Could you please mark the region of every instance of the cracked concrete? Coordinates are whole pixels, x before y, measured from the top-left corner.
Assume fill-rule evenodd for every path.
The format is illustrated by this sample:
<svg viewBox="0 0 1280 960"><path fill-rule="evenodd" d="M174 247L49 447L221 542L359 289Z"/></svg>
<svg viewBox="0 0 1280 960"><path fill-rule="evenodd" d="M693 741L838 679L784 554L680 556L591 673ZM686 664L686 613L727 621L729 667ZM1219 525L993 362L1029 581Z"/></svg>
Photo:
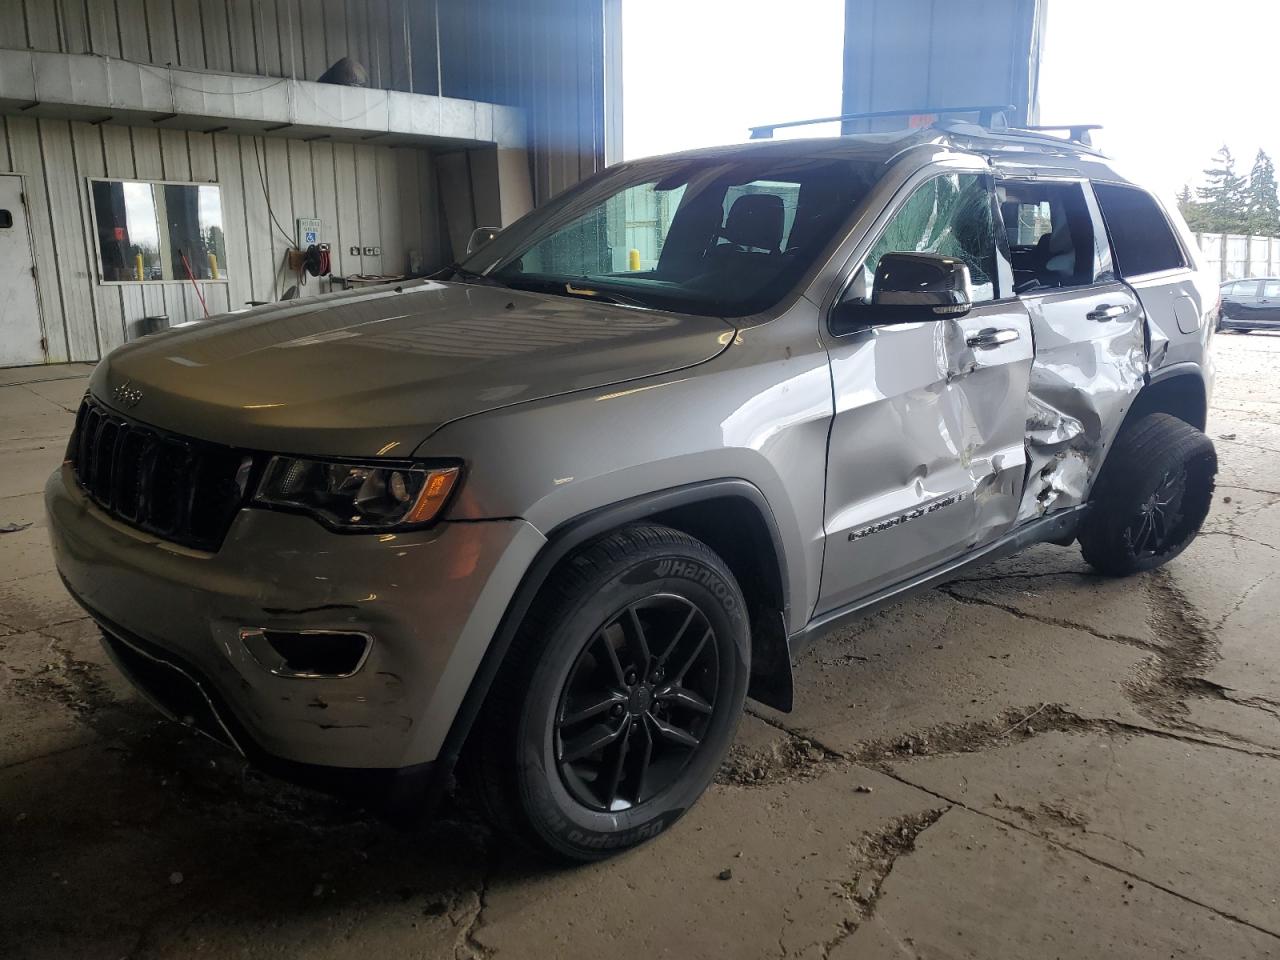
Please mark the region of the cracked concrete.
<svg viewBox="0 0 1280 960"><path fill-rule="evenodd" d="M797 709L787 716L753 704L717 782L680 823L656 842L612 861L571 870L551 869L498 842L465 806L448 806L435 823L399 830L341 802L266 779L203 738L159 718L116 673L50 567L38 490L60 457L86 370L0 371L0 521L33 524L0 539L0 952L7 958L348 957L502 958L547 957L937 958L1280 957L1280 868L1273 837L1280 833L1280 644L1275 643L1280 598L1280 407L1271 384L1280 338L1219 337L1217 396L1209 432L1218 439L1223 472L1204 536L1164 571L1122 582L1094 576L1074 549L1037 546L819 640L797 666Z"/></svg>
<svg viewBox="0 0 1280 960"><path fill-rule="evenodd" d="M900 862L885 884L876 916L830 956L832 960L859 960L882 957L934 958L1123 957L1207 957L1238 960L1276 955L1277 945L1273 937L1169 894L1155 886L1118 873L1029 831L1012 827L957 806L921 838L914 853Z"/></svg>
<svg viewBox="0 0 1280 960"><path fill-rule="evenodd" d="M1186 900L1280 937L1280 915L1276 898L1280 885L1280 864L1266 838L1274 835L1280 822L1280 809L1273 803L1241 803L1240 797L1270 792L1276 774L1271 765L1247 754L1157 737L1051 733L1038 742L1028 741L974 756L938 757L894 767L901 780L1009 824L1028 828L1056 843L1132 874Z"/></svg>

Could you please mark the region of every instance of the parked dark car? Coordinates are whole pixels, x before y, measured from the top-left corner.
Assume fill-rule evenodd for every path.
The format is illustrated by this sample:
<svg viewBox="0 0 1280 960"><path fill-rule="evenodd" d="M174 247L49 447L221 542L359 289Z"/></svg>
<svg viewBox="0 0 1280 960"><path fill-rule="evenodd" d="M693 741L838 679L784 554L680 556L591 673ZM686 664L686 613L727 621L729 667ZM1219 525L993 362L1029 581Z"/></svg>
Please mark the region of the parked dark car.
<svg viewBox="0 0 1280 960"><path fill-rule="evenodd" d="M1218 330L1229 330L1247 333L1254 330L1280 330L1280 278L1253 278L1225 282L1221 288L1222 299L1218 325Z"/></svg>

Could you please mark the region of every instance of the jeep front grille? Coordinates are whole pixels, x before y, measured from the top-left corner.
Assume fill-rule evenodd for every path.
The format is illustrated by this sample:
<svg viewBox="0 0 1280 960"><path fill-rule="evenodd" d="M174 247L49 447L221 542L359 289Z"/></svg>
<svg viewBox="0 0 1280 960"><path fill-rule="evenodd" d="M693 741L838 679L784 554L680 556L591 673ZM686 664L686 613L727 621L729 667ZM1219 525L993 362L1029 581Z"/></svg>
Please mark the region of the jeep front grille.
<svg viewBox="0 0 1280 960"><path fill-rule="evenodd" d="M125 418L86 396L78 411L75 428L67 453L78 484L106 513L124 523L176 543L212 553L220 547L234 516L245 500L254 458L247 452L204 441L173 435Z"/></svg>

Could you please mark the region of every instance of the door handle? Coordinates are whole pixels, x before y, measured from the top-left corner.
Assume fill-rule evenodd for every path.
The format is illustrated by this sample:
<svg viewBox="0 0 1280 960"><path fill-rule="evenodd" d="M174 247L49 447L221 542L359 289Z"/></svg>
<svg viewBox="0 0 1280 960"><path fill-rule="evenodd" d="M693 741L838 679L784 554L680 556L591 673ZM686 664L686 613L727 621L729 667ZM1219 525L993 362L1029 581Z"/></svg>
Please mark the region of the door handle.
<svg viewBox="0 0 1280 960"><path fill-rule="evenodd" d="M1013 342L1020 338L1020 333L1014 329L1002 329L988 328L967 336L966 342L969 347L983 349L989 349Z"/></svg>
<svg viewBox="0 0 1280 960"><path fill-rule="evenodd" d="M1130 307L1122 305L1102 305L1086 315L1088 320L1099 322L1103 322L1117 319L1126 315L1130 312Z"/></svg>

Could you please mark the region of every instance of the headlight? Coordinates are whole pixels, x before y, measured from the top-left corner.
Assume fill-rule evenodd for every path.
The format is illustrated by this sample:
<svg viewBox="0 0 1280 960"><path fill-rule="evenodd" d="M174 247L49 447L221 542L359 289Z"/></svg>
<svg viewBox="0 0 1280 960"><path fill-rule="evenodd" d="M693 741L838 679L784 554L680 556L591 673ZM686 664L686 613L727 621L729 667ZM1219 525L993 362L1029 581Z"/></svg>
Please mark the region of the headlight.
<svg viewBox="0 0 1280 960"><path fill-rule="evenodd" d="M456 484L461 469L456 465L348 463L276 456L271 459L253 500L260 505L309 513L329 526L346 531L379 531L424 525L437 517Z"/></svg>

